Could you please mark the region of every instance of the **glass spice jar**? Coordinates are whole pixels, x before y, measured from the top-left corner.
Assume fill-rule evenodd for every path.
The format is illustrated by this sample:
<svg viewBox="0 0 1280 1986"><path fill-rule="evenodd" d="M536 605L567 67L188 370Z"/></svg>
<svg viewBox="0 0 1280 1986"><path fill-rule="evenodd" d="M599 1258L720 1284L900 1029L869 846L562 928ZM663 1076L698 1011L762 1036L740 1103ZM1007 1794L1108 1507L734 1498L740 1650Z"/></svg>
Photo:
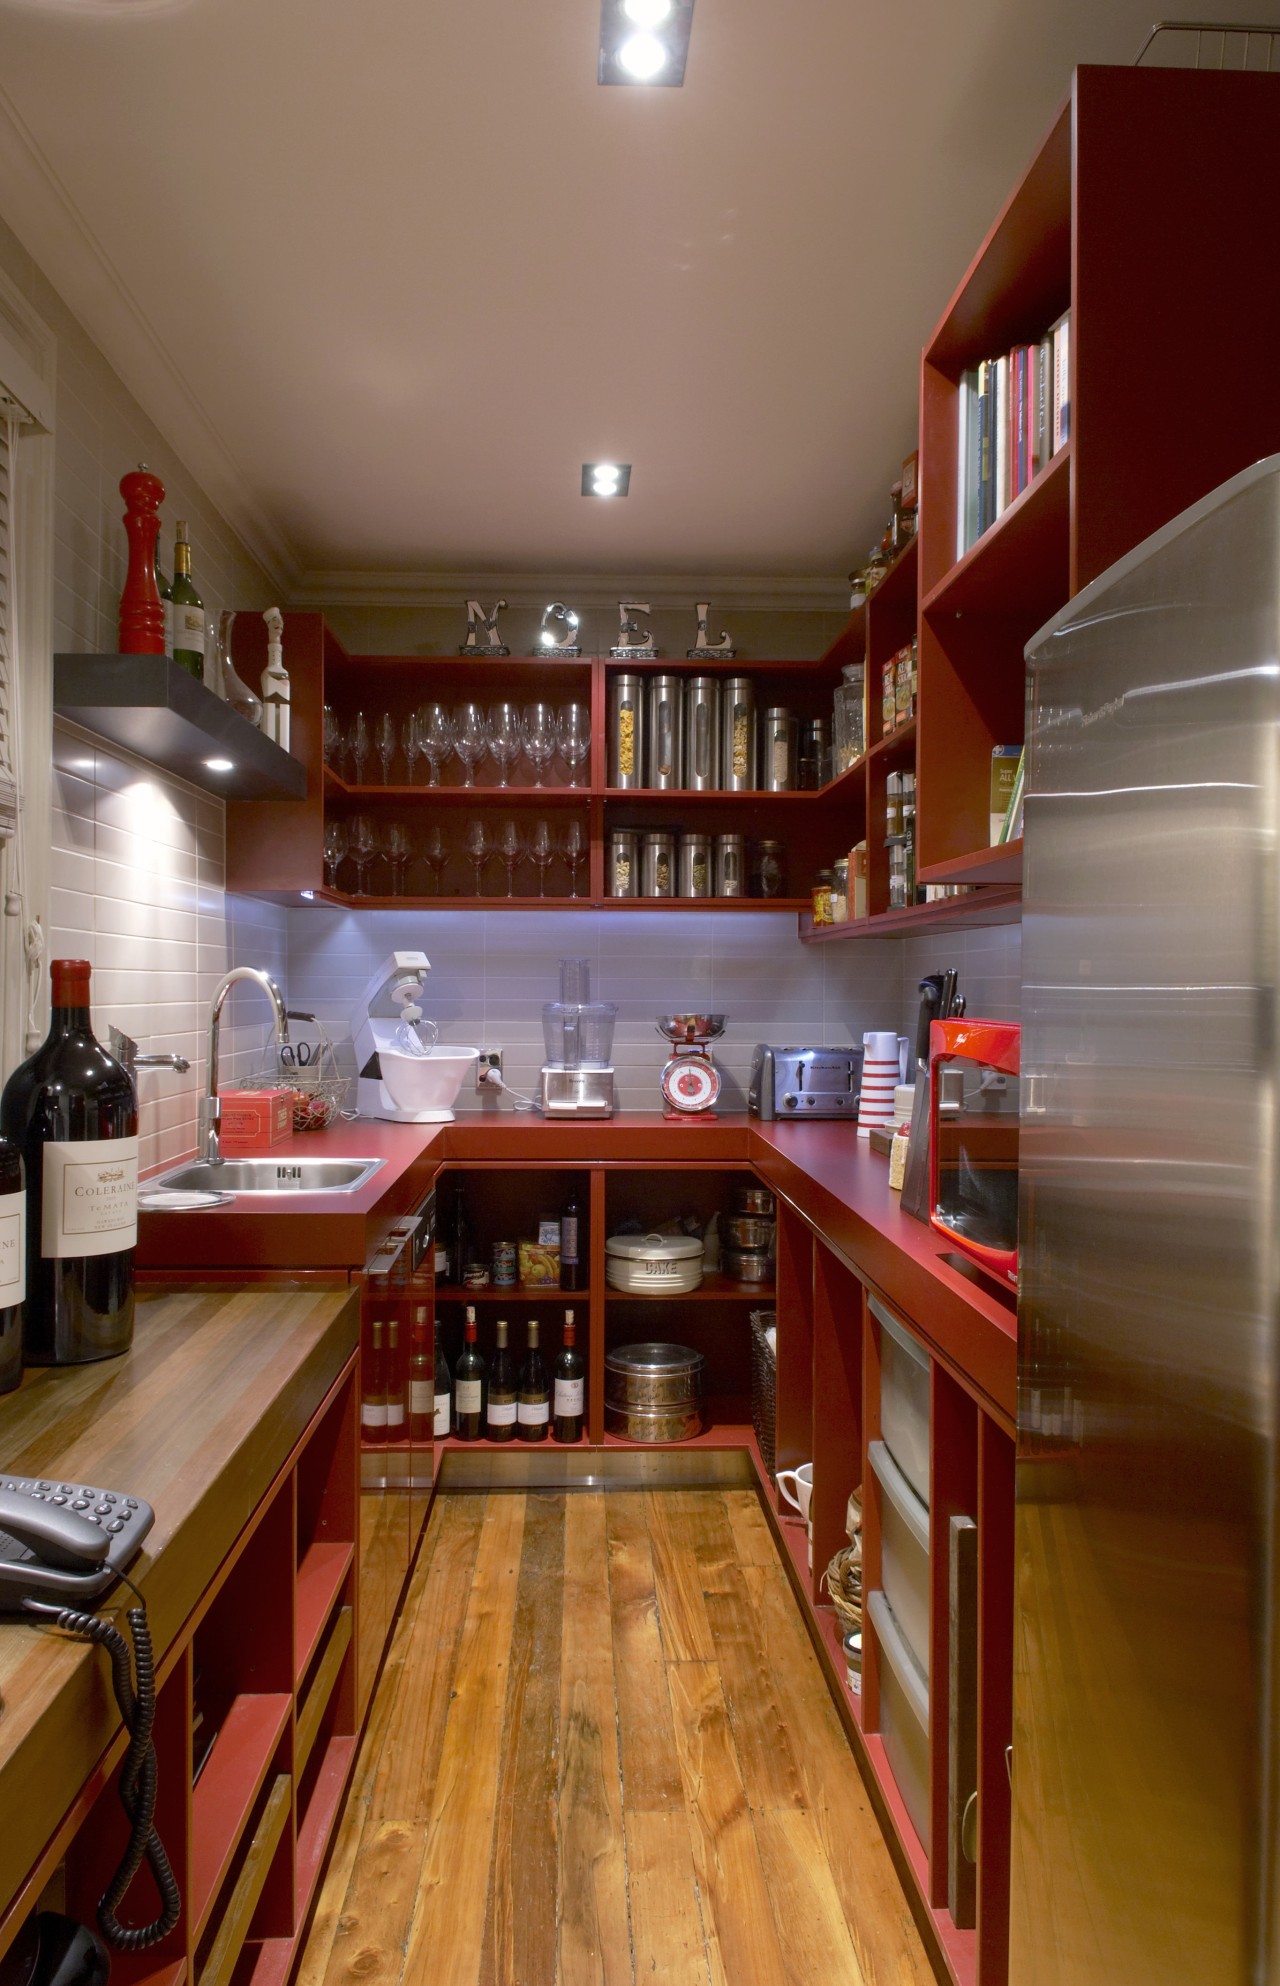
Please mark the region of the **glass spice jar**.
<svg viewBox="0 0 1280 1986"><path fill-rule="evenodd" d="M778 840L766 839L753 843L751 856L750 893L755 898L770 899L782 897L785 893L784 845Z"/></svg>
<svg viewBox="0 0 1280 1986"><path fill-rule="evenodd" d="M817 871L812 888L812 922L815 927L831 925L834 921L834 871L828 867Z"/></svg>
<svg viewBox="0 0 1280 1986"><path fill-rule="evenodd" d="M849 863L846 857L837 860L833 866L834 880L832 902L832 922L838 924L849 921Z"/></svg>

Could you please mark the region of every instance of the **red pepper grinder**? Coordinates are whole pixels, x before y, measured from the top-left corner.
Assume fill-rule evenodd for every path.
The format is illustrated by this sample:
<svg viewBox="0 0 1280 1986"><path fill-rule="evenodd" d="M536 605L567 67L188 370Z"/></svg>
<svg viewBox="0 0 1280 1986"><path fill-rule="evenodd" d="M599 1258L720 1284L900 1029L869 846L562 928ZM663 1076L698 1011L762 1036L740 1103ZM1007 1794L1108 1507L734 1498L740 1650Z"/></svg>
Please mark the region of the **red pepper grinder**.
<svg viewBox="0 0 1280 1986"><path fill-rule="evenodd" d="M164 612L155 576L155 553L160 524L158 512L166 492L163 483L143 465L123 476L118 487L126 505L124 522L129 544L129 564L119 606L119 653L128 655L165 654Z"/></svg>

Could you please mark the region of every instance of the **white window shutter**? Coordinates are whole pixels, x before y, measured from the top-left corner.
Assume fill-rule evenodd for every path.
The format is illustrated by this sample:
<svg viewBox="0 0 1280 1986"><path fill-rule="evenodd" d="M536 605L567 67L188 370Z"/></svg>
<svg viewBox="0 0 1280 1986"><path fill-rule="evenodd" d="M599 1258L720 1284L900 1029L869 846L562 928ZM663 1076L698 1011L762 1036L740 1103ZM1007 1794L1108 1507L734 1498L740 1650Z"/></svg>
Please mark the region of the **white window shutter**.
<svg viewBox="0 0 1280 1986"><path fill-rule="evenodd" d="M16 831L18 804L15 690L16 654L16 599L14 502L16 479L15 457L22 409L0 391L0 841L8 841Z"/></svg>

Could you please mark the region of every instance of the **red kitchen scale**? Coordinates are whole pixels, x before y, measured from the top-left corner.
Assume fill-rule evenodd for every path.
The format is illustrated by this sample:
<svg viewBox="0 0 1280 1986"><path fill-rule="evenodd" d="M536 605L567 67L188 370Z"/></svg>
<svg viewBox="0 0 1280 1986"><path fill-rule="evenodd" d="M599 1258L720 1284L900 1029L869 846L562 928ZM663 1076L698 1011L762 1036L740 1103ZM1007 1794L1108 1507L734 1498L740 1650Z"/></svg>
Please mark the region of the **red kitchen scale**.
<svg viewBox="0 0 1280 1986"><path fill-rule="evenodd" d="M666 1122L696 1123L713 1121L722 1080L709 1051L709 1043L724 1033L726 1015L677 1014L658 1018L657 1030L673 1046L673 1052L661 1071L660 1082Z"/></svg>

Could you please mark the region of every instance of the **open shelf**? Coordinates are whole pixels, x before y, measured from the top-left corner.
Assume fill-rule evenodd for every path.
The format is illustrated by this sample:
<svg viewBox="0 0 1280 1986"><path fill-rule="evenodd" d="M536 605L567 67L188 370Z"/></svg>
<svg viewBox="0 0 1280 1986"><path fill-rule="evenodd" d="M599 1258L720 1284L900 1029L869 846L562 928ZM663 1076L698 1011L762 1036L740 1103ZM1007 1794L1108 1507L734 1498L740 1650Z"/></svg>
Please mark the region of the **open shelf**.
<svg viewBox="0 0 1280 1986"><path fill-rule="evenodd" d="M775 1284L748 1283L734 1280L721 1272L704 1272L702 1283L692 1291L680 1293L668 1291L625 1291L608 1285L604 1293L607 1302L684 1304L690 1302L716 1302L744 1300L770 1305L775 1299Z"/></svg>
<svg viewBox="0 0 1280 1986"><path fill-rule="evenodd" d="M922 884L935 884L967 882L997 885L1019 885L1022 877L1022 838L1017 840L978 850L969 855L957 856L919 871L917 880Z"/></svg>
<svg viewBox="0 0 1280 1986"><path fill-rule="evenodd" d="M955 928L996 926L1020 921L1022 905L1021 889L977 888L965 895L890 911L836 925L813 927L810 914L802 913L800 920L800 942L809 945L903 936Z"/></svg>
<svg viewBox="0 0 1280 1986"><path fill-rule="evenodd" d="M887 770L902 770L914 767L917 720L912 717L881 738L870 750L866 757L877 762Z"/></svg>
<svg viewBox="0 0 1280 1986"><path fill-rule="evenodd" d="M299 800L307 795L306 765L264 735L208 687L164 655L57 654L54 658L54 705L56 714L221 798ZM210 759L231 760L231 770L218 772L210 769Z"/></svg>
<svg viewBox="0 0 1280 1986"><path fill-rule="evenodd" d="M1028 634L1067 600L1069 585L1072 444L1068 441L925 596L922 611L930 617L979 613L1029 620Z"/></svg>
<svg viewBox="0 0 1280 1986"><path fill-rule="evenodd" d="M355 785L344 780L330 768L326 767L326 789L363 807L379 802L426 801L449 806L470 805L487 807L510 805L544 804L550 807L579 804L585 807L593 796L588 785L536 785L511 783L504 787L492 782L478 782L470 787L460 784L428 785L425 780L414 784L374 781Z"/></svg>
<svg viewBox="0 0 1280 1986"><path fill-rule="evenodd" d="M354 1761L358 1740L355 1735L341 1734L330 1738L321 1756L316 1777L298 1823L295 1874L295 1909L299 1927L303 1924L318 1882L334 1822L339 1811ZM259 1985L255 1969L255 1986Z"/></svg>
<svg viewBox="0 0 1280 1986"><path fill-rule="evenodd" d="M188 1905L195 1938L199 1938L207 1923L290 1717L293 1699L286 1694L245 1694L234 1698L193 1790L190 1891Z"/></svg>
<svg viewBox="0 0 1280 1986"><path fill-rule="evenodd" d="M298 1568L295 1589L295 1682L301 1681L314 1655L353 1561L355 1547L350 1543L318 1541L308 1548Z"/></svg>

